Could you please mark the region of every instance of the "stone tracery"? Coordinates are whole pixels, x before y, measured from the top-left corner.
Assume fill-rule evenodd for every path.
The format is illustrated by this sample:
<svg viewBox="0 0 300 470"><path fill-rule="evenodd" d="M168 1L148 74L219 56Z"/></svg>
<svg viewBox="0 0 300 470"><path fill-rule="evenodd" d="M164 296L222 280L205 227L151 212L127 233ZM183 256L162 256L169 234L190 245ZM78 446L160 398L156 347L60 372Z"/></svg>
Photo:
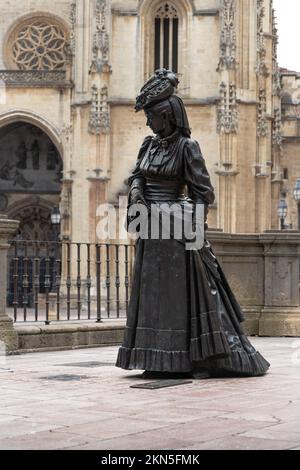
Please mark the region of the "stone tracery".
<svg viewBox="0 0 300 470"><path fill-rule="evenodd" d="M159 7L156 11L155 16L155 18L160 18L164 19L165 18L169 19L174 18L178 18L178 13L176 9L171 3L167 2L160 6Z"/></svg>
<svg viewBox="0 0 300 470"><path fill-rule="evenodd" d="M11 59L15 67L21 70L60 70L64 69L66 60L66 49L68 37L66 32L58 23L47 18L38 18L21 24L14 32L10 43Z"/></svg>

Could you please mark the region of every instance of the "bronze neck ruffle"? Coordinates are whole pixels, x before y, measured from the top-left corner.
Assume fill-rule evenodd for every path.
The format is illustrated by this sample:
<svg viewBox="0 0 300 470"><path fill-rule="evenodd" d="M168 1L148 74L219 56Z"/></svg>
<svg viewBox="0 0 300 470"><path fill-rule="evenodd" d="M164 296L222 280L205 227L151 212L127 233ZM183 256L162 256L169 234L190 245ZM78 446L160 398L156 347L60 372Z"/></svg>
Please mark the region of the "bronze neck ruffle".
<svg viewBox="0 0 300 470"><path fill-rule="evenodd" d="M145 170L149 168L150 166L155 167L160 167L165 165L174 157L178 151L180 142L182 137L177 129L173 134L163 139L155 138L152 139L148 148L145 154L141 164L141 169Z"/></svg>

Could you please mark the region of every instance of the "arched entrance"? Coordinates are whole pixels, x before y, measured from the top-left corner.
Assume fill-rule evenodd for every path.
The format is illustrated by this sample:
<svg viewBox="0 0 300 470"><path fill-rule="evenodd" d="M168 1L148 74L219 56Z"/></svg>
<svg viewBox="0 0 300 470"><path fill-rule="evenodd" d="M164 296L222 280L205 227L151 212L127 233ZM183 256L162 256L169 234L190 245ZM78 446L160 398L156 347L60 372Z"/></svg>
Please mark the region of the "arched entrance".
<svg viewBox="0 0 300 470"><path fill-rule="evenodd" d="M46 271L50 272L49 288L52 289L52 273L55 260L58 256L56 243L59 230L53 227L51 221L51 214L54 208L60 205L61 184L63 165L60 153L56 145L42 129L28 122L20 121L10 123L0 128L0 212L7 214L10 219L20 220L20 228L15 238L18 242L9 251L8 290L8 305L12 306L13 296L13 289L17 273L18 298L23 299L24 285L28 293L33 291L33 283L37 281L37 274L34 262L38 252L39 262L38 268L39 288L39 293L45 293L45 284L44 280L47 275ZM33 296L28 297L28 307L32 306ZM14 260L18 258L17 268ZM26 243L19 242L26 239Z"/></svg>

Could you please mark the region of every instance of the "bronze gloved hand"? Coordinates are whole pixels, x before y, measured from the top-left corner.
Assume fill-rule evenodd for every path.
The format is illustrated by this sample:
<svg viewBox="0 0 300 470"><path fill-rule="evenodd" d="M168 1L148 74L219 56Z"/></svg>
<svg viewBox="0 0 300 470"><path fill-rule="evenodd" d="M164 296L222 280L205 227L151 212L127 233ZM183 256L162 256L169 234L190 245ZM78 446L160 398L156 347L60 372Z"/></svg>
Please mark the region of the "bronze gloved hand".
<svg viewBox="0 0 300 470"><path fill-rule="evenodd" d="M142 204L149 208L148 204L144 197L143 191L139 188L136 187L131 190L130 195L129 201L129 205L136 204Z"/></svg>
<svg viewBox="0 0 300 470"><path fill-rule="evenodd" d="M129 194L127 211L127 215L125 229L126 227L127 232L131 233L130 226L131 223L136 219L136 215L129 215L130 209L131 206L140 204L144 205L147 209L149 212L150 208L144 196L142 187L136 186L132 187Z"/></svg>

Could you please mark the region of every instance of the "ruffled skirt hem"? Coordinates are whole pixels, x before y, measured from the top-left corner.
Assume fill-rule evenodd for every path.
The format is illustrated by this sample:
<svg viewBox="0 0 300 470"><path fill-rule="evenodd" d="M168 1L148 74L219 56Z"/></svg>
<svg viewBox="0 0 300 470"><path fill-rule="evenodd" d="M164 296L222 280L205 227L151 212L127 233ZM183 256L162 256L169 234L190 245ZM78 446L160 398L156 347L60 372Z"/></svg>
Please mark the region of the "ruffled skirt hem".
<svg viewBox="0 0 300 470"><path fill-rule="evenodd" d="M191 364L189 358L189 351L166 351L150 349L131 348L120 347L119 350L117 360L115 366L128 370L137 369L161 372L187 372L191 371Z"/></svg>
<svg viewBox="0 0 300 470"><path fill-rule="evenodd" d="M209 359L207 362L207 368L213 377L224 377L243 376L247 377L252 376L260 376L265 374L270 367L270 363L257 351L253 353L248 353L245 351L233 351L230 355L225 358L219 359Z"/></svg>
<svg viewBox="0 0 300 470"><path fill-rule="evenodd" d="M190 359L190 353L187 351L168 351L120 347L119 350L117 360L115 365L123 369L130 370L136 369L160 372L196 372L204 369L210 372L212 377L255 376L265 375L270 365L258 351L251 353L244 351L233 351L225 357L216 358L212 358L202 361L195 361Z"/></svg>

